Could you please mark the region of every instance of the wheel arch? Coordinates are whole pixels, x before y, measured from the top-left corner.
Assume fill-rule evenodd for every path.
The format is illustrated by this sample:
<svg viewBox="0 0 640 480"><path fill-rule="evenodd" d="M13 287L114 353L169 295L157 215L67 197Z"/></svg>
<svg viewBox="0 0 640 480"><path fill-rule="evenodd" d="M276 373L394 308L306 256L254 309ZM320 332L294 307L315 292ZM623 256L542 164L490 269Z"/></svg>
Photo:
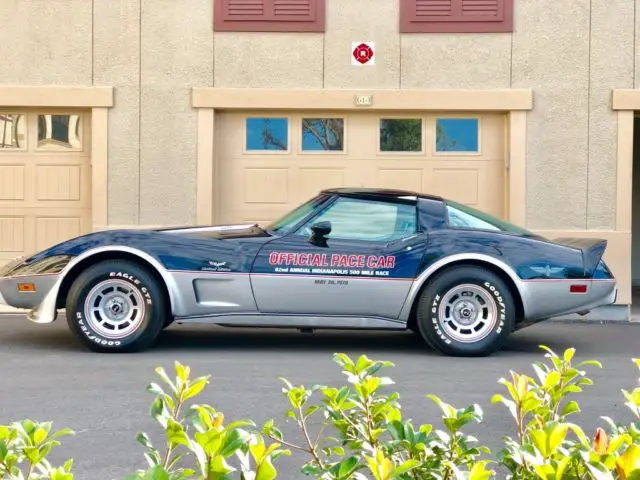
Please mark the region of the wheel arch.
<svg viewBox="0 0 640 480"><path fill-rule="evenodd" d="M128 247L115 247L111 248L100 248L86 252L79 257L73 262L69 266L60 280L55 302L58 309L64 308L67 296L70 288L73 283L83 271L92 266L103 261L110 260L126 260L146 269L164 291L168 309L173 312L175 304L175 298L173 290L168 283L166 274L163 273L161 265L152 257L138 250Z"/></svg>
<svg viewBox="0 0 640 480"><path fill-rule="evenodd" d="M514 271L509 268L506 264L494 258L477 255L471 256L456 256L448 257L437 262L423 273L417 280L409 294L407 302L408 306L408 310L407 324L408 328L414 328L416 325L416 312L420 296L424 290L429 285L430 279L434 278L441 273L456 267L465 266L473 266L482 268L490 271L498 276L507 286L515 304L516 312L516 324L525 318L525 308L522 293L518 285L518 278Z"/></svg>

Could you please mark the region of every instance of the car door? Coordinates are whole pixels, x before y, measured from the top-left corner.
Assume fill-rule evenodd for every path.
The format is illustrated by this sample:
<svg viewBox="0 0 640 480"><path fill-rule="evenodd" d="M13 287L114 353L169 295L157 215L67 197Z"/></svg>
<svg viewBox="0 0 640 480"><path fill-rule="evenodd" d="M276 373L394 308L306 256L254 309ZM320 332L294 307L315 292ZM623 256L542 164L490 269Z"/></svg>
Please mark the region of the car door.
<svg viewBox="0 0 640 480"><path fill-rule="evenodd" d="M264 313L284 313L289 314L371 316L390 318L397 318L426 251L428 234L419 231L416 204L409 201L394 200L382 201L341 196L297 229L268 243L260 250L252 267L251 281L258 309ZM330 228L330 232L323 236L323 228Z"/></svg>

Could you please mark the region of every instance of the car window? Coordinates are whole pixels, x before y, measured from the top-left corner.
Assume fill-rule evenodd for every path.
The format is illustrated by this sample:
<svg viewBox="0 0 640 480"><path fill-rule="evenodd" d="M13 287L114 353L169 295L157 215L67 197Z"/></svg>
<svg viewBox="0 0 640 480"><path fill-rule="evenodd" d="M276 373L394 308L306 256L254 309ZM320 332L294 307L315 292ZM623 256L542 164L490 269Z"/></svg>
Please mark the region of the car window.
<svg viewBox="0 0 640 480"><path fill-rule="evenodd" d="M510 223L497 218L468 206L451 201L446 201L446 206L449 226L455 228L462 228L499 231L518 234L535 235L524 229Z"/></svg>
<svg viewBox="0 0 640 480"><path fill-rule="evenodd" d="M314 210L323 204L329 197L326 195L319 195L307 201L278 219L269 224L265 229L276 232L285 231L291 229Z"/></svg>
<svg viewBox="0 0 640 480"><path fill-rule="evenodd" d="M415 234L417 229L417 222L416 205L355 199L341 197L323 212L312 219L298 230L297 234L307 236L311 234L311 226L316 223L326 221L330 222L332 230L326 238L377 241L389 241L406 237Z"/></svg>

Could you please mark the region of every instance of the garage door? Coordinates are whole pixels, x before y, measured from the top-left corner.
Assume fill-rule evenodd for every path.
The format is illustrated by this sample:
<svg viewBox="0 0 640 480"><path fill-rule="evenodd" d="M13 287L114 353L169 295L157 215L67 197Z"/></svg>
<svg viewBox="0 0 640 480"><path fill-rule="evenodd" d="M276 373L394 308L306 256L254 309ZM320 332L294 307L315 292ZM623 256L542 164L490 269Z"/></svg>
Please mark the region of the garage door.
<svg viewBox="0 0 640 480"><path fill-rule="evenodd" d="M90 189L90 115L74 111L0 111L0 265L17 256L30 254L61 241L91 230Z"/></svg>
<svg viewBox="0 0 640 480"><path fill-rule="evenodd" d="M248 222L267 222L279 216L324 188L339 187L375 187L396 188L436 194L479 208L500 217L504 217L505 116L498 114L454 114L403 115L360 113L325 113L256 112L222 113L216 118L215 221L219 223Z"/></svg>

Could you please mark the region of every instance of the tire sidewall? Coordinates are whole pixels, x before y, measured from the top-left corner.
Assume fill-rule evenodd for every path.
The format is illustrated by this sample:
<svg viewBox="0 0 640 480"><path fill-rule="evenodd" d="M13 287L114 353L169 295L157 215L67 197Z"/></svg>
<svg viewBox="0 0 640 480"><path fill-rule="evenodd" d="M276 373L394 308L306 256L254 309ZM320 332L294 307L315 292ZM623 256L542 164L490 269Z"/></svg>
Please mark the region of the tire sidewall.
<svg viewBox="0 0 640 480"><path fill-rule="evenodd" d="M134 265L123 262L106 262L94 266L81 274L72 286L67 303L67 319L70 326L84 344L91 348L106 351L110 350L121 351L139 348L153 340L161 328L163 323L160 317L162 295L152 278L146 272ZM140 294L145 304L145 311L142 319L134 332L123 338L113 339L104 336L94 329L85 314L85 304L92 289L97 285L106 280L118 280L128 284Z"/></svg>
<svg viewBox="0 0 640 480"><path fill-rule="evenodd" d="M472 267L460 267L445 272L433 281L425 291L420 306L420 317L418 323L420 332L432 342L436 344L438 349L451 354L486 355L502 347L512 329L515 318L515 306L508 287L501 279L491 272ZM470 284L482 288L493 300L497 309L496 313L498 318L490 333L479 341L472 343L463 343L452 338L442 329L438 314L443 298L448 291L461 284Z"/></svg>

